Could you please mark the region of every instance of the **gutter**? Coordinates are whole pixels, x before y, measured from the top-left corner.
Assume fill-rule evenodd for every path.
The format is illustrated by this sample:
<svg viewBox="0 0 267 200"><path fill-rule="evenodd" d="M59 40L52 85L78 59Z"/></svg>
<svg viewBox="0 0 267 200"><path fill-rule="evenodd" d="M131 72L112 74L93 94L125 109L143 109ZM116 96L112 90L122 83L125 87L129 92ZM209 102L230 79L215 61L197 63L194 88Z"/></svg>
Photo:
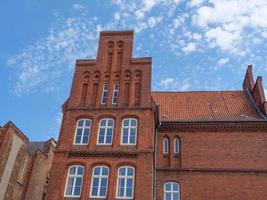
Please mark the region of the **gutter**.
<svg viewBox="0 0 267 200"><path fill-rule="evenodd" d="M158 125L155 130L154 148L154 173L153 178L154 176L153 192L154 193L153 196L154 196L153 199L156 200L157 194L157 168L156 170L157 162L156 164L157 160L157 148L158 150L157 146L158 136L158 131L161 125L161 121L159 119L159 109L157 105L157 117Z"/></svg>

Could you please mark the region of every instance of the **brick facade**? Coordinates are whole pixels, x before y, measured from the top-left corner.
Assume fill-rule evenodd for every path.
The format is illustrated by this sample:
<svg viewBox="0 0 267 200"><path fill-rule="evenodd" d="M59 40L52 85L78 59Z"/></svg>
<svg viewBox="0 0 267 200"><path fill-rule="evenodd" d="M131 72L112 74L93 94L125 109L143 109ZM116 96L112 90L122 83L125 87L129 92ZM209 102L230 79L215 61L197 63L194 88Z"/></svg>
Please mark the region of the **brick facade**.
<svg viewBox="0 0 267 200"><path fill-rule="evenodd" d="M98 51L96 60L77 60L70 95L62 107L63 119L51 171L46 200L79 199L123 199L116 194L118 189L118 169L123 166L129 166L134 168L134 178L133 197L123 198L128 199L144 200L153 199L164 200L164 185L170 182L176 185L171 188L173 199L189 200L204 200L209 199L226 200L262 200L266 198L267 174L267 109L262 84L259 77L254 84L251 65L248 67L243 84L243 90L237 91L202 92L151 92L151 58L132 58L133 31L101 32ZM91 194L93 189L94 169L99 166L103 166L109 169L106 187L107 195L97 197ZM137 128L136 145L122 145L124 130L122 126L123 120L130 118L137 119ZM114 121L112 140L111 144L99 144L100 139L100 121L107 118ZM70 171L72 167L83 168L82 179L72 178ZM85 136L85 127L90 127L90 133L85 143L80 143ZM115 88L118 84L118 101L113 103ZM90 126L85 124L82 120L90 121ZM163 152L165 139L168 144ZM173 189L177 184L180 189ZM84 124L78 125L80 119ZM78 132L80 125L82 132ZM80 185L75 182L82 181ZM72 185L70 180L75 180Z"/></svg>
<svg viewBox="0 0 267 200"><path fill-rule="evenodd" d="M44 199L44 197L50 170L56 145L56 142L52 139L45 142L29 142L28 138L11 122L9 122L0 129L0 176L0 200L40 200Z"/></svg>

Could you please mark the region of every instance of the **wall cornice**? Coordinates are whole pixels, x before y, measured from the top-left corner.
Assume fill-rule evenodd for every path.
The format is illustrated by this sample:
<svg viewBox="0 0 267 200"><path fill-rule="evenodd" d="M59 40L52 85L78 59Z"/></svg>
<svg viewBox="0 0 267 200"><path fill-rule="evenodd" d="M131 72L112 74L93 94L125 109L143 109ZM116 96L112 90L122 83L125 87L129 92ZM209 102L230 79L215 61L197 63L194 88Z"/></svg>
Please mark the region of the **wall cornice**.
<svg viewBox="0 0 267 200"><path fill-rule="evenodd" d="M159 131L171 131L169 132L178 131L201 131L208 131L206 130L213 131L258 131L267 132L267 121L194 121L190 122L176 121L162 121L161 124Z"/></svg>

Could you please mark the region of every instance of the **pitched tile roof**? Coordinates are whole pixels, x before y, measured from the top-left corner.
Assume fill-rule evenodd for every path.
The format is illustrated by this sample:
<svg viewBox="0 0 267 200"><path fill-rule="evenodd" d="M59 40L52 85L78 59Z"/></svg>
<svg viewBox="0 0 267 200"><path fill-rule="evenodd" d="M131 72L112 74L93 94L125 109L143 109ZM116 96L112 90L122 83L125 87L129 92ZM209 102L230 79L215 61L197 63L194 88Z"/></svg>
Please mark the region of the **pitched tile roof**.
<svg viewBox="0 0 267 200"><path fill-rule="evenodd" d="M159 104L160 110L160 119L163 121L235 121L262 120L261 116L258 114L251 101L247 95L244 91L194 91L192 92L152 92L152 96L157 104Z"/></svg>

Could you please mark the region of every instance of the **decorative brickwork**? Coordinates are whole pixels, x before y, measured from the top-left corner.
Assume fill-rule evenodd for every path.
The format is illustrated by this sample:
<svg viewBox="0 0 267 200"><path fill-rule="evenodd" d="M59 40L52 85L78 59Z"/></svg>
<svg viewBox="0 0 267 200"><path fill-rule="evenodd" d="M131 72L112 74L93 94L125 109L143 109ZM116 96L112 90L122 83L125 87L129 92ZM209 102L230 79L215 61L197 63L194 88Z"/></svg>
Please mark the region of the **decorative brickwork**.
<svg viewBox="0 0 267 200"><path fill-rule="evenodd" d="M243 90L237 91L195 92L151 92L151 58L132 58L133 31L112 31L101 32L98 51L96 60L77 60L70 96L62 107L63 119L60 131L58 144L52 166L46 200L97 199L174 200L205 200L209 199L216 200L264 200L267 195L267 128L266 105L261 77L254 83L252 72L252 65L248 67L243 84ZM92 175L96 168L107 170ZM120 167L124 167L125 171L119 173ZM124 119L136 119L129 120L124 123Z"/></svg>

